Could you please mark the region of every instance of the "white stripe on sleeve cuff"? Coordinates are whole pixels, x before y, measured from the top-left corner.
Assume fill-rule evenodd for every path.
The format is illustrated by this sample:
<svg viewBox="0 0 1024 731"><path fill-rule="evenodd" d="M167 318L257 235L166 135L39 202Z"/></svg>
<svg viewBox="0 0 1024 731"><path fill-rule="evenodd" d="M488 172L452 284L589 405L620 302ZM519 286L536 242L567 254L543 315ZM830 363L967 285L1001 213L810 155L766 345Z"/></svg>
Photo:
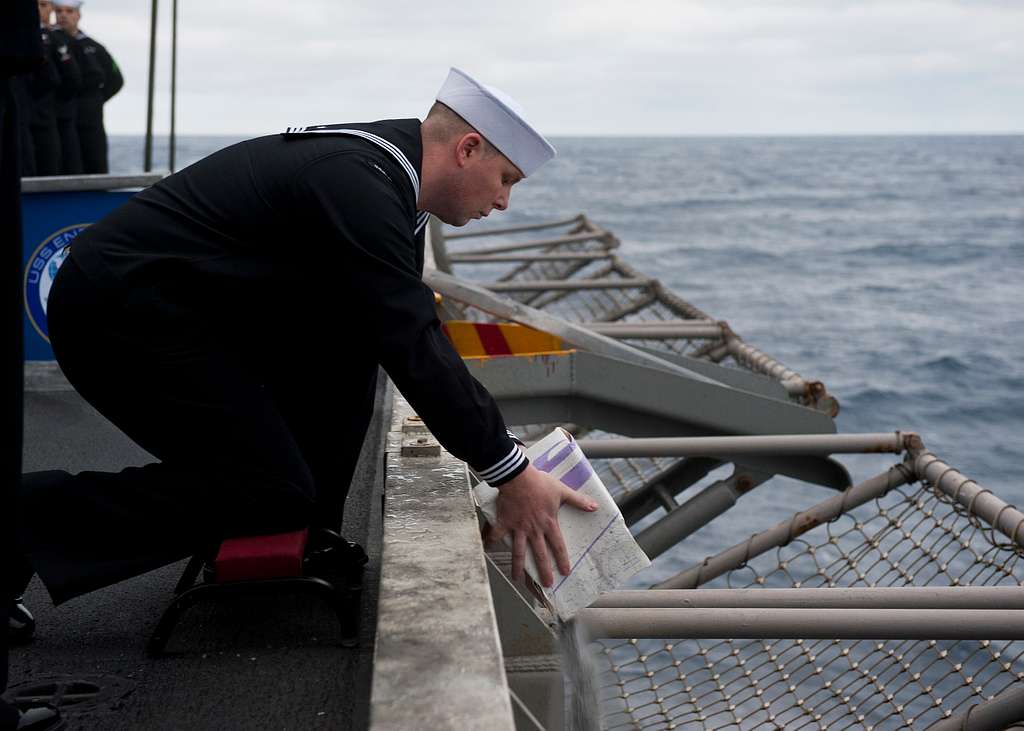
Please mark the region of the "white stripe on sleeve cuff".
<svg viewBox="0 0 1024 731"><path fill-rule="evenodd" d="M483 480L489 483L499 482L504 478L519 469L527 460L526 456L522 452L518 446L514 446L507 456L491 467L478 473Z"/></svg>

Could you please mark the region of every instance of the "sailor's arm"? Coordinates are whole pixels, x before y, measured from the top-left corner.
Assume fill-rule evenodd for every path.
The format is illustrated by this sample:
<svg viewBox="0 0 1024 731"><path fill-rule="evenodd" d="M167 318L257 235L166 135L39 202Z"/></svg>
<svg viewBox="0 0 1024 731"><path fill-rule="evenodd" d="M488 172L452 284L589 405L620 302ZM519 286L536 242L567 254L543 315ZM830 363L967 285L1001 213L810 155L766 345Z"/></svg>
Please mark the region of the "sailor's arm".
<svg viewBox="0 0 1024 731"><path fill-rule="evenodd" d="M98 55L101 55L100 64L104 75L103 88L103 95L104 101L107 101L120 91L124 82L123 77L117 64L107 50L101 45L97 44Z"/></svg>
<svg viewBox="0 0 1024 731"><path fill-rule="evenodd" d="M393 381L444 447L501 492L496 537L511 535L515 553L514 568L520 576L527 544L531 547L544 584L552 584L550 545L562 574L569 573L568 559L557 521L558 508L566 502L587 510L589 502L546 473L533 468L509 435L494 399L471 374L442 331L434 311L433 293L419 278L413 234L407 222L412 217L390 178L355 155L343 163L325 160L308 167L296 183L299 199L311 201L306 213L321 222L325 236L337 243L338 268L342 270L344 286L351 288L349 300L374 304L363 316L368 319L378 358Z"/></svg>
<svg viewBox="0 0 1024 731"><path fill-rule="evenodd" d="M474 379L442 331L434 310L432 291L420 280L411 221L415 213L393 180L404 173L394 170L385 160L369 155L347 153L330 157L308 166L297 181L296 196L311 203L305 206L306 221L314 222L333 262L338 276L331 288L345 287L347 300L366 303L359 315L378 361L443 445L495 487L514 477L525 467L526 460L508 435L501 415L489 393Z"/></svg>

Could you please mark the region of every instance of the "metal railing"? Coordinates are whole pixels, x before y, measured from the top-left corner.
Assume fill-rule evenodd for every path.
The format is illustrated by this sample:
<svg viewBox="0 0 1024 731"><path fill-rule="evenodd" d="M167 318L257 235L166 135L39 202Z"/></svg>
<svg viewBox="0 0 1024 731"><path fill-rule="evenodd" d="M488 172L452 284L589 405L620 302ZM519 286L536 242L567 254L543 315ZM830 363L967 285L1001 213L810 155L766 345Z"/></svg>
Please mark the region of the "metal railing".
<svg viewBox="0 0 1024 731"><path fill-rule="evenodd" d="M580 215L567 221L448 236L459 241L481 235L519 236L554 229L552 237L451 252L432 228L432 252L440 270L480 274L480 282L429 270L424 279L443 295L445 311L473 321L515 321L553 333L604 365L581 374L583 361L562 354L573 383L558 385L557 358L547 358L544 381L520 382L541 372L530 359L500 358L473 370L511 411L527 417L532 404L601 397L601 388L638 394L629 417L590 403L577 421L563 425L574 433L649 556L659 556L741 503L748 492L782 473L838 491L736 544L664 578L648 590L612 592L579 615L595 636L591 648L599 667L602 728L997 729L1024 720L1024 515L932 454L915 433L674 436L660 405L705 383L724 384L834 416L839 407L820 382L807 379L739 338L728 328L616 257L617 238ZM854 484L830 454L899 454L904 458L879 474ZM521 420L518 427L529 439L546 433L552 422ZM658 399L626 387L632 377L642 377ZM746 382L723 377L722 364L747 371ZM714 411L720 390L710 388L704 408ZM717 468L732 464L733 474L715 478ZM687 489L697 493L683 503L677 499ZM757 385L763 376L773 388Z"/></svg>
<svg viewBox="0 0 1024 731"><path fill-rule="evenodd" d="M916 728L999 728L1024 718L1019 683L1024 682L1024 515L928 452L916 434L902 434L904 460L883 473L858 484L664 580L648 591L608 594L579 616L599 639L594 645L602 663L605 728ZM816 436L805 444L809 451L820 449L827 437ZM708 453L719 452L722 440L710 440ZM865 435L864 447L871 448L875 435ZM692 439L687 454L700 454ZM939 723L958 718L956 727Z"/></svg>
<svg viewBox="0 0 1024 731"><path fill-rule="evenodd" d="M476 271L487 271L492 281L483 285L495 292L509 292L517 301L573 322L587 324L593 331L663 350L717 362L729 360L735 366L776 379L795 400L835 415L840 407L820 381L808 379L743 340L724 322L712 317L664 287L657 279L644 276L614 253L621 242L613 235L581 214L570 219L510 227L446 234L435 221L431 231L432 250L439 271L474 280ZM498 236L512 237L553 229L566 229L553 236L488 246L463 247L467 239ZM448 241L459 241L458 251L449 250Z"/></svg>

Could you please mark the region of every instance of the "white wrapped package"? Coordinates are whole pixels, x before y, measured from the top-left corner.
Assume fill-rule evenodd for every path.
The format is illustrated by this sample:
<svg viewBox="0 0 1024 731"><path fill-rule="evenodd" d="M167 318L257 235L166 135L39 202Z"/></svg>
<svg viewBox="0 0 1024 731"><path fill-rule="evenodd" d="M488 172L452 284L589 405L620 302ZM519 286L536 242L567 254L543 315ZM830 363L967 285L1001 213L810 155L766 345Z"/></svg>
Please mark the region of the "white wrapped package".
<svg viewBox="0 0 1024 731"><path fill-rule="evenodd" d="M636 573L650 565L650 561L631 535L617 506L600 479L570 434L559 427L550 434L528 448L525 453L536 468L551 474L573 490L578 490L598 504L598 510L586 512L566 504L559 510L558 521L568 552L571 569L568 576L563 576L555 569L555 582L551 588L541 586L537 569L531 550L527 551L525 570L542 590L551 609L563 621L569 620L581 609L588 606L601 594L620 586ZM490 523L495 523L498 490L481 482L474 490L477 504Z"/></svg>

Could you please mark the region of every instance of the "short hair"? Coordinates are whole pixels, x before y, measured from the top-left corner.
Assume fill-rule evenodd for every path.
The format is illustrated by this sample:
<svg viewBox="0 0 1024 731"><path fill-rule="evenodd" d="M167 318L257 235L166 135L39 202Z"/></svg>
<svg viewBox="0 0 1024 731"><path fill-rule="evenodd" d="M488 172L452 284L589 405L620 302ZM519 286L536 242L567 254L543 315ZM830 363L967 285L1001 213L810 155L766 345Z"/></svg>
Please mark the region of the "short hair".
<svg viewBox="0 0 1024 731"><path fill-rule="evenodd" d="M431 107L424 122L424 130L426 135L435 142L444 143L462 136L469 132L480 132L449 107L437 100ZM483 142L483 152L485 156L491 156L499 151L481 134Z"/></svg>

